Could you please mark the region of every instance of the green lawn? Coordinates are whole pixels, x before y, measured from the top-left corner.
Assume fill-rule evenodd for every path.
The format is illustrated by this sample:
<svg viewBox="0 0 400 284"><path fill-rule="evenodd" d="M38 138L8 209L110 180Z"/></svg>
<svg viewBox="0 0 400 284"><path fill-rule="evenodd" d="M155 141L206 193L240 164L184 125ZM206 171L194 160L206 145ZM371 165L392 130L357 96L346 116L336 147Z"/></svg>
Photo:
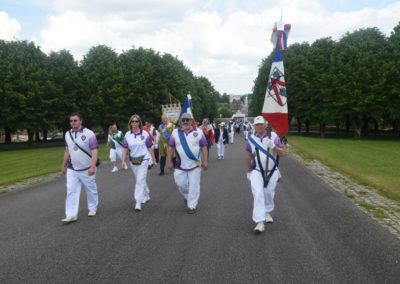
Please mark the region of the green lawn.
<svg viewBox="0 0 400 284"><path fill-rule="evenodd" d="M52 147L48 148L38 148L17 150L5 151L0 151L0 185L7 185L27 178L39 176L60 171L63 155L64 147ZM108 161L108 151L104 144L100 145L99 154L101 161Z"/></svg>
<svg viewBox="0 0 400 284"><path fill-rule="evenodd" d="M315 159L320 161L334 170L345 174L362 184L376 189L383 195L400 203L400 141L350 139L316 138L291 135L289 138L289 143L294 151L307 159Z"/></svg>

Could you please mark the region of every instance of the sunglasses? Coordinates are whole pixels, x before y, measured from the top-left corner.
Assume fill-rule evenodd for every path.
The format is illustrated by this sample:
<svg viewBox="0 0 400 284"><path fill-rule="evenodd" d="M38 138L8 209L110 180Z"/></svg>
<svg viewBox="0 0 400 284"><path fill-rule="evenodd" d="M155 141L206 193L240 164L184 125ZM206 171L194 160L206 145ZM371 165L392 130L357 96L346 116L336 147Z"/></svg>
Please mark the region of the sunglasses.
<svg viewBox="0 0 400 284"><path fill-rule="evenodd" d="M78 122L78 120L76 119L72 120L69 121L71 122Z"/></svg>
<svg viewBox="0 0 400 284"><path fill-rule="evenodd" d="M137 120L131 120L131 123L139 123L139 121Z"/></svg>
<svg viewBox="0 0 400 284"><path fill-rule="evenodd" d="M187 122L191 120L189 119L184 118L183 120L182 118L182 122Z"/></svg>

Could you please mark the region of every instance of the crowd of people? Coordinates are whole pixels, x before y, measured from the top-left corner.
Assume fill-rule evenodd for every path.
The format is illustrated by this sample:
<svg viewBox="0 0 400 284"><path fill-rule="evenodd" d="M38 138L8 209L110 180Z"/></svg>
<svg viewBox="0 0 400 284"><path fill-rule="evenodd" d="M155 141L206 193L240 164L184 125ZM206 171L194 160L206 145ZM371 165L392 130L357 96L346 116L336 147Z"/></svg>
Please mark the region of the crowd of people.
<svg viewBox="0 0 400 284"><path fill-rule="evenodd" d="M110 150L111 172L115 173L122 169L126 170L131 169L134 177L134 188L135 212L142 212L142 205L150 200L150 191L147 181L148 170L159 165L159 177L164 175L166 166L173 172L175 183L184 201L188 214L195 214L198 205L200 194L201 171L208 168L210 146L216 145L217 151L217 160L225 160L225 144L234 144L234 137L243 131L243 137L246 141L246 157L247 175L253 195L253 220L256 224L255 233L260 233L264 231L264 224L273 222L271 214L274 208L274 199L275 189L281 176L278 168L279 156L284 154L285 146L277 135L269 126L262 116L258 116L252 121L234 121L211 123L206 117L199 126L190 113L185 113L180 116L178 123L171 122L166 115L162 115L160 124L157 129L149 118L143 123L139 115L135 114L131 116L128 122L128 130L124 135L115 123L110 125L107 145ZM90 130L84 127L81 114L73 112L70 116L71 129L65 135L66 146L61 170L67 181L67 190L64 223L70 223L78 220L79 201L81 188L84 187L87 195L88 211L88 217L96 217L99 200L96 179L96 170L98 158L98 144L95 134ZM120 164L116 163L119 158Z"/></svg>

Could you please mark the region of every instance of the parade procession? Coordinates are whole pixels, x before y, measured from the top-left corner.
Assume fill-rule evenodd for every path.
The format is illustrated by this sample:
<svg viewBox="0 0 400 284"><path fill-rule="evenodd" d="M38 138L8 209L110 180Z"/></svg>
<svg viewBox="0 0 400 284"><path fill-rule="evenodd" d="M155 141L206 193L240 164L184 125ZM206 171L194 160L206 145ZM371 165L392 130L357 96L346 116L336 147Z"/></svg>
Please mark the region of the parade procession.
<svg viewBox="0 0 400 284"><path fill-rule="evenodd" d="M0 9L0 283L330 283L400 283L400 147L400 1L221 1L100 1L86 0L28 1L4 0Z"/></svg>

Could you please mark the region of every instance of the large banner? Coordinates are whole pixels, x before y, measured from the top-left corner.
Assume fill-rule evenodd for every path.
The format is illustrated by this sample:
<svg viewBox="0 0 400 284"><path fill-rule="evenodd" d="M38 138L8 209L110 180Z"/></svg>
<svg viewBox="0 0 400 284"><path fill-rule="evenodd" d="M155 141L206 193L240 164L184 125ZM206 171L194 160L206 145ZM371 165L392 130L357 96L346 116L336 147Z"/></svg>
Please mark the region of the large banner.
<svg viewBox="0 0 400 284"><path fill-rule="evenodd" d="M283 52L287 47L287 38L289 34L291 26L288 24L284 25L281 21L274 24L271 40L275 47L269 78L262 111L263 116L280 137L285 136L288 131L288 118L287 99L286 86L284 77Z"/></svg>

